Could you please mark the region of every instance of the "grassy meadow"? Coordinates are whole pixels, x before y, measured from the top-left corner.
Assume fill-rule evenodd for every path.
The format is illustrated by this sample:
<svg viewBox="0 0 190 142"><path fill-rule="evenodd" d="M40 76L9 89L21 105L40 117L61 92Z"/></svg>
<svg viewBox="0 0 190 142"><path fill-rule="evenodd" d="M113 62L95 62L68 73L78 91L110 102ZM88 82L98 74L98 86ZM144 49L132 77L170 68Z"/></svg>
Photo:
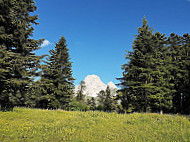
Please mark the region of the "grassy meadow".
<svg viewBox="0 0 190 142"><path fill-rule="evenodd" d="M101 142L114 141L119 142L142 141L147 142L149 141L154 142L158 141L167 142L173 142L190 141L190 122L187 117L180 116L174 115L164 115L145 113L121 114L114 113L96 112L70 112L59 110L53 110L55 111L47 110L34 109L20 108L15 108L13 112L0 112L0 141L3 142L37 142L41 141L48 142L62 142L66 141L79 142Z"/></svg>

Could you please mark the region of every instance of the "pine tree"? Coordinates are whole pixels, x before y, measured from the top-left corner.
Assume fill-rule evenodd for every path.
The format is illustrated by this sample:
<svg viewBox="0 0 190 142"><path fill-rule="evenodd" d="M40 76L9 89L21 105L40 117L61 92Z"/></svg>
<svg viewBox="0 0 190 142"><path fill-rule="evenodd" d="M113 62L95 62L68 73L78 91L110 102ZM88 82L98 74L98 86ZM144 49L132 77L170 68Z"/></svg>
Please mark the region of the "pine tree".
<svg viewBox="0 0 190 142"><path fill-rule="evenodd" d="M181 58L182 60L181 64L183 67L182 69L186 70L184 71L185 75L183 75L183 83L182 96L181 100L182 108L183 111L180 111L186 114L190 114L190 92L189 94L190 90L190 86L189 88L190 84L190 35L187 33L183 35L182 40L182 54Z"/></svg>
<svg viewBox="0 0 190 142"><path fill-rule="evenodd" d="M166 43L166 39L163 34L157 33L153 34L153 30L149 26L146 19L144 17L142 27L138 28L138 34L135 39L133 43L133 52L127 51L126 59L130 59L129 60L128 64L124 64L122 67L123 71L123 77L118 80L122 80L120 84L122 87L122 95L120 96L123 109L125 109L129 112L134 111L151 111L159 110L161 113L163 110L163 108L171 108L172 104L171 103L172 98L171 95L172 90L169 88L173 85L169 83L170 79L170 74L167 69L168 62L165 61L167 57L163 53L165 49Z"/></svg>
<svg viewBox="0 0 190 142"><path fill-rule="evenodd" d="M102 90L99 92L97 98L98 96L98 105L97 109L102 111L111 112L115 110L115 103L116 103L109 87L108 85L105 91L103 90Z"/></svg>
<svg viewBox="0 0 190 142"><path fill-rule="evenodd" d="M60 108L68 108L69 104L70 103L73 96L73 89L74 87L73 83L74 79L72 76L72 64L70 61L69 49L67 48L66 41L64 37L61 37L61 38L57 44L56 42L55 50L50 50L50 56L47 61L45 65L42 67L42 74L41 78L42 88L42 93L41 98L38 104L38 107L55 109Z"/></svg>
<svg viewBox="0 0 190 142"><path fill-rule="evenodd" d="M84 103L85 96L84 91L86 88L85 81L81 81L79 86L79 90L77 92L77 96L76 97L77 101L83 101Z"/></svg>
<svg viewBox="0 0 190 142"><path fill-rule="evenodd" d="M165 35L161 34L158 32L156 32L153 36L154 40L154 44L153 45L155 46L154 51L152 55L153 57L151 61L152 61L152 66L151 68L153 69L151 74L152 74L153 79L152 82L152 86L154 87L153 91L154 90L150 96L150 97L152 101L152 106L151 106L154 111L160 111L161 115L163 112L163 110L167 110L171 109L173 105L172 100L172 95L175 91L173 87L174 85L171 81L173 77L170 70L171 65L171 61L166 52L168 50L167 45L167 37L166 39Z"/></svg>
<svg viewBox="0 0 190 142"><path fill-rule="evenodd" d="M123 78L119 79L123 82L121 84L123 88L123 95L122 101L124 101L128 103L127 105L123 107L124 108L126 107L127 111L132 109L136 111L148 111L148 110L150 106L150 94L152 93L152 89L153 89L151 85L152 81L151 70L151 59L152 59L151 55L153 51L152 42L153 30L147 25L147 21L144 17L143 22L142 28L138 28L138 31L139 35L136 35L136 37L133 43L133 52L131 52L127 51L129 55L126 55L126 59L130 60L128 64L124 64L122 68L124 70L123 74Z"/></svg>
<svg viewBox="0 0 190 142"><path fill-rule="evenodd" d="M189 75L190 60L189 56L190 48L190 37L188 34L184 34L183 37L172 33L168 39L168 53L167 53L170 58L171 62L172 62L171 67L171 73L172 73L174 77L173 82L175 84L174 89L175 87L175 91L173 94L174 112L179 113L188 113L190 112L189 109L190 109L188 103L189 105L189 85L190 79L189 81L190 73Z"/></svg>
<svg viewBox="0 0 190 142"><path fill-rule="evenodd" d="M96 108L96 103L94 97L90 98L92 99L87 99L87 104L89 108L89 109L94 111Z"/></svg>
<svg viewBox="0 0 190 142"><path fill-rule="evenodd" d="M106 95L103 105L104 105L103 109L104 107L104 111L108 112L112 112L115 108L114 105L115 107L113 97L111 93L111 91L108 85L105 92L105 97Z"/></svg>
<svg viewBox="0 0 190 142"><path fill-rule="evenodd" d="M104 104L106 96L105 92L106 91L102 90L97 94L98 101L98 105L97 109L103 111L104 109Z"/></svg>
<svg viewBox="0 0 190 142"><path fill-rule="evenodd" d="M1 85L0 94L0 106L2 110L12 109L16 105L24 105L25 99L26 101L25 95L31 82L33 81L33 77L35 77L35 73L38 68L41 57L35 55L34 51L38 49L40 44L42 43L42 40L37 40L31 39L32 34L34 29L32 26L34 24L39 24L35 21L38 19L37 15L31 16L30 13L34 12L37 8L33 0L4 0L0 2L0 34L0 81Z"/></svg>

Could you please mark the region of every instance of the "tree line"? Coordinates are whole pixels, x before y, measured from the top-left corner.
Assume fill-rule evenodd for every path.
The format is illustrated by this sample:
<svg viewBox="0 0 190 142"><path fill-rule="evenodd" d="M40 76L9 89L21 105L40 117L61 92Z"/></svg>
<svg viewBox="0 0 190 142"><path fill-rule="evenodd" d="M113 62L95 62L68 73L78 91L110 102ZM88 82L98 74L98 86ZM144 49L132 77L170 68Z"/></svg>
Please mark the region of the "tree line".
<svg viewBox="0 0 190 142"><path fill-rule="evenodd" d="M37 8L33 0L4 0L0 2L0 69L0 110L4 111L8 110L12 110L14 106L25 106L32 107L53 109L58 108L67 108L71 100L74 86L73 83L74 78L72 76L72 65L70 61L69 53L69 49L67 47L65 38L62 36L58 43L57 42L55 48L49 51L50 54L45 61L44 59L45 55L39 56L35 54L35 51L39 49L44 39L35 40L31 38L34 30L33 26L39 24L35 21L38 19L38 15L31 15ZM35 78L40 76L40 80L36 81L35 82Z"/></svg>
<svg viewBox="0 0 190 142"><path fill-rule="evenodd" d="M55 46L55 48L49 51L49 55L44 55L38 56L34 52L42 47L39 46L43 43L44 39L35 40L31 38L34 30L33 25L39 24L35 21L38 20L37 15L30 16L37 8L33 0L19 0L15 1L9 0L5 0L0 2L0 33L0 86L0 111L6 111L13 110L14 106L48 109L82 110L82 111L99 109L97 110L109 111L113 110L111 103L112 99L109 87L106 89L106 93L98 96L102 96L101 101L99 101L100 107L97 106L97 101L93 98L85 99L85 94L83 94L84 82L81 82L81 88L77 94L77 96L74 96L74 79L72 76L72 64L70 61L69 49L67 47L66 40L63 35ZM41 79L36 81L36 77ZM109 104L105 104L105 102L110 102Z"/></svg>
<svg viewBox="0 0 190 142"><path fill-rule="evenodd" d="M119 111L118 104L117 95L114 90L111 89L108 84L105 90L102 90L97 93L97 97L92 97L86 96L85 92L84 94L86 88L85 81L81 81L80 84L78 91L77 90L76 95L73 99L70 106L70 110L88 111L89 110L96 111L94 110L109 112L117 112Z"/></svg>
<svg viewBox="0 0 190 142"><path fill-rule="evenodd" d="M133 51L127 51L126 57L127 63L122 66L123 72L123 76L119 79L121 88L115 97L111 95L109 87L105 90L99 91L97 99L93 98L84 99L83 88L80 89L76 96L74 96L74 79L72 76L72 63L70 60L69 50L67 47L66 40L63 35L53 49L49 51L49 55L43 55L39 56L35 54L36 50L40 49L44 39L40 39L36 40L32 39L34 29L33 25L37 25L38 16L31 14L37 10L34 0L4 0L0 2L0 91L0 111L12 110L15 106L19 106L49 109L55 109L76 110L76 108L84 108L84 110L98 110L112 112L112 111L125 112L152 112L181 113L190 114L190 61L189 57L190 47L190 34L184 34L183 37L173 33L167 36L158 32L154 32L149 26L146 19L144 17L142 27L138 28L138 32L132 46ZM41 77L36 81L36 77Z"/></svg>
<svg viewBox="0 0 190 142"><path fill-rule="evenodd" d="M182 37L174 33L170 34L168 37L164 34L157 32L153 33L153 29L149 27L146 18L144 18L142 27L138 28L138 35L136 35L132 46L133 51L127 51L126 58L128 63L122 65L123 73L123 77L119 78L120 82L122 95L118 96L120 97L123 111L128 112L151 112L182 113L189 114L190 112L190 51L190 35L186 32Z"/></svg>

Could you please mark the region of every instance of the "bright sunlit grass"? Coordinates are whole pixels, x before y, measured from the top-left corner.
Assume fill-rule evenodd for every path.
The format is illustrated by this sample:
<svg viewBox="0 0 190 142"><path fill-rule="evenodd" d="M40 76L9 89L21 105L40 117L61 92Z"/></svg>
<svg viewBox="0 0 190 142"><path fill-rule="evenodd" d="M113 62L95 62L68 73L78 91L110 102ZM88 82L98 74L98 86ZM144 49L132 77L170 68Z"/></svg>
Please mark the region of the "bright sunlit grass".
<svg viewBox="0 0 190 142"><path fill-rule="evenodd" d="M23 141L36 142L40 141L55 142L71 141L76 142L88 142L90 141L95 142L118 141L116 142L143 141L163 141L167 142L180 141L190 141L190 121L185 117L174 115L166 115L138 113L128 114L107 113L103 112L70 112L58 110L54 111L46 110L35 109L19 108L15 108L13 112L0 112L0 141L21 142Z"/></svg>

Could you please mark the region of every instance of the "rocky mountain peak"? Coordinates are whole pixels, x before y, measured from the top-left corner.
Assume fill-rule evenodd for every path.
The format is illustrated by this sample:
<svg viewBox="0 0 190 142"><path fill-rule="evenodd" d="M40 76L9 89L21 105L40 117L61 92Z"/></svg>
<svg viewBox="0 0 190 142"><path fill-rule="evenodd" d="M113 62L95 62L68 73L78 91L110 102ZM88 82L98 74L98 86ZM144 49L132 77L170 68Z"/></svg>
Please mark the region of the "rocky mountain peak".
<svg viewBox="0 0 190 142"><path fill-rule="evenodd" d="M111 88L116 89L117 87L113 82L109 82L107 85Z"/></svg>
<svg viewBox="0 0 190 142"><path fill-rule="evenodd" d="M106 90L106 89L107 86L108 84L111 90L116 90L117 88L113 82L109 82L107 85L105 84L101 81L100 77L96 75L88 75L85 79L84 81L85 83L86 88L85 89L83 93L87 96L93 97L97 97L97 94L102 90ZM76 85L75 88L75 93L77 93L78 89L79 91L80 85Z"/></svg>

